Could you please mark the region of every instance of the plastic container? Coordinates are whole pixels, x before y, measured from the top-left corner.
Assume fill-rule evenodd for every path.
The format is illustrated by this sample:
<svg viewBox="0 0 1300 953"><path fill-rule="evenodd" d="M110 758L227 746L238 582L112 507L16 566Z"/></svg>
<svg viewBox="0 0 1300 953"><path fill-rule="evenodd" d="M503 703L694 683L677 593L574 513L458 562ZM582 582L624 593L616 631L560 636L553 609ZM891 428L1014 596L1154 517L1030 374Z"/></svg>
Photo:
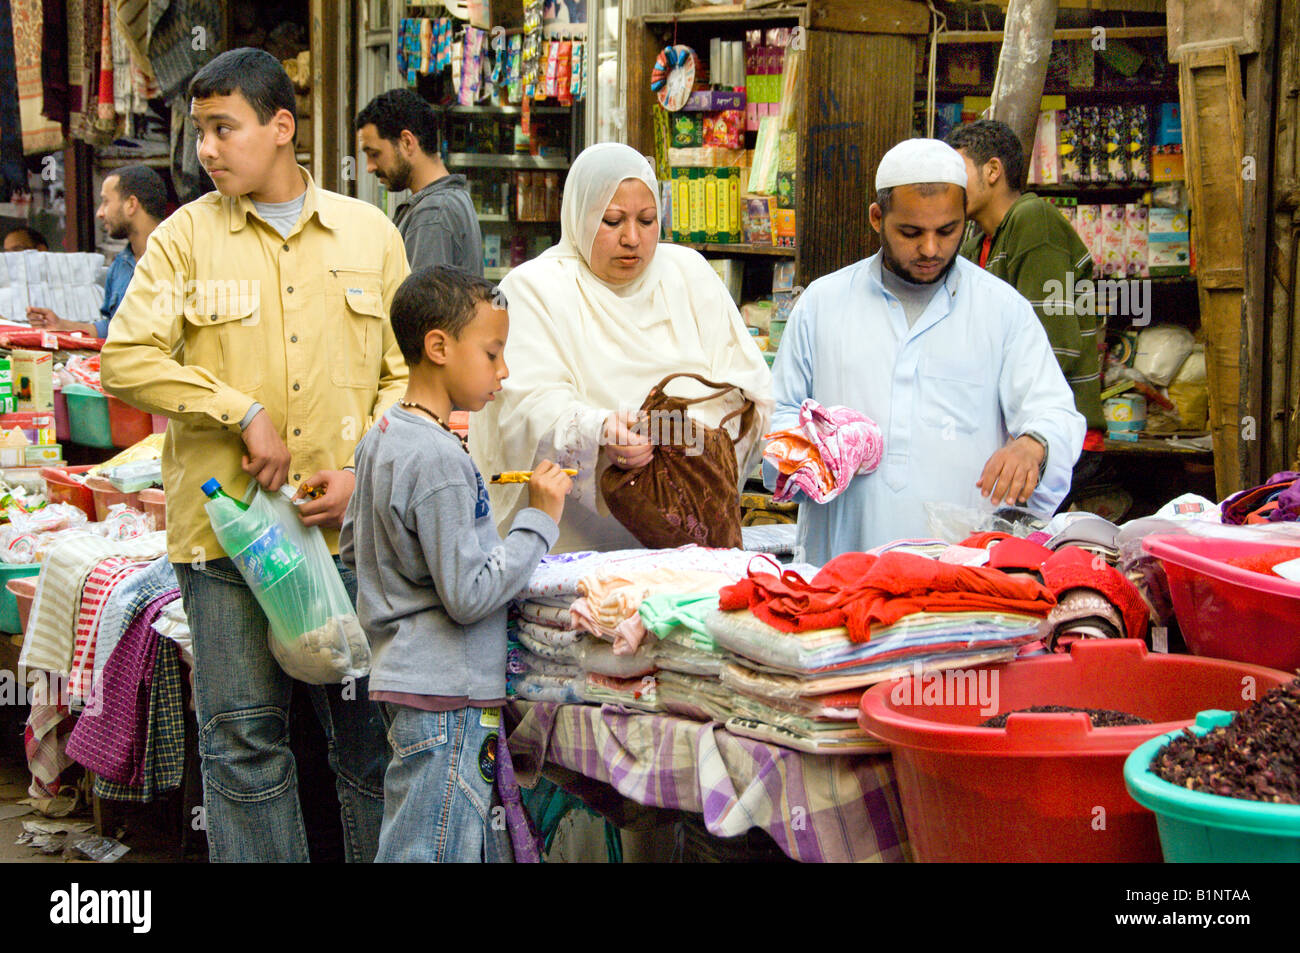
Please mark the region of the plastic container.
<svg viewBox="0 0 1300 953"><path fill-rule="evenodd" d="M107 517L109 509L112 505L123 503L137 510L143 511L140 492L130 493L124 493L116 489L110 480L101 476L88 476L85 484L92 492L95 512L94 521L101 522Z"/></svg>
<svg viewBox="0 0 1300 953"><path fill-rule="evenodd" d="M963 672L927 674L872 686L861 699L861 727L890 744L905 818L915 859L927 862L1159 862L1161 853L1154 815L1130 799L1124 784L1123 762L1144 741L1190 724L1199 710L1244 708L1243 678L1253 678L1256 696L1291 679L1286 673L1236 662L1149 653L1138 640L1087 640L1073 643L1070 654L1028 659ZM1084 713L1011 715L1004 729L980 728L979 723L997 713L1050 704L1121 711L1151 719L1152 725L1094 729ZM976 687L983 671L985 691Z"/></svg>
<svg viewBox="0 0 1300 953"><path fill-rule="evenodd" d="M79 385L70 385L63 390L67 406L71 441L85 446L107 449L113 446L108 399L105 395Z"/></svg>
<svg viewBox="0 0 1300 953"><path fill-rule="evenodd" d="M1300 805L1264 803L1189 790L1166 781L1149 771L1152 760L1181 730L1152 739L1135 749L1124 764L1124 777L1129 793L1138 803L1155 812L1164 859L1168 863L1197 862L1223 863L1262 862L1300 862ZM1199 736L1232 721L1233 713L1209 709L1198 713L1192 731Z"/></svg>
<svg viewBox="0 0 1300 953"><path fill-rule="evenodd" d="M129 448L154 433L152 417L149 413L137 409L114 397L107 397L110 429L110 438L115 448Z"/></svg>
<svg viewBox="0 0 1300 953"><path fill-rule="evenodd" d="M36 576L12 578L6 583L6 588L15 600L20 632L25 633L36 591Z"/></svg>
<svg viewBox="0 0 1300 953"><path fill-rule="evenodd" d="M71 478L69 473L84 473L94 468L91 466L80 466L76 467L43 467L39 472L45 483L47 497L51 503L63 502L70 503L83 510L91 521L96 518L94 496L90 487Z"/></svg>
<svg viewBox="0 0 1300 953"><path fill-rule="evenodd" d="M1177 535L1157 535L1144 538L1143 549L1162 560L1168 579L1174 610L1184 638L1190 650L1197 655L1242 661L1288 671L1300 669L1300 583L1227 565L1226 560L1279 548L1284 543L1219 539Z"/></svg>
<svg viewBox="0 0 1300 953"><path fill-rule="evenodd" d="M0 583L4 583L0 590L0 631L11 633L20 633L25 631L24 622L20 617L17 599L14 592L8 587L8 583L12 580L36 576L40 574L41 564L10 564L0 563Z"/></svg>
<svg viewBox="0 0 1300 953"><path fill-rule="evenodd" d="M152 414L150 416L151 421L152 433L165 433L167 429L169 418L164 415Z"/></svg>
<svg viewBox="0 0 1300 953"><path fill-rule="evenodd" d="M145 513L153 517L155 531L164 530L166 525L166 498L163 490L154 488L147 488L140 491L138 495Z"/></svg>
<svg viewBox="0 0 1300 953"><path fill-rule="evenodd" d="M53 397L54 405L54 414L56 422L56 435L60 442L71 441L68 405L67 400L63 393L62 389L56 389Z"/></svg>

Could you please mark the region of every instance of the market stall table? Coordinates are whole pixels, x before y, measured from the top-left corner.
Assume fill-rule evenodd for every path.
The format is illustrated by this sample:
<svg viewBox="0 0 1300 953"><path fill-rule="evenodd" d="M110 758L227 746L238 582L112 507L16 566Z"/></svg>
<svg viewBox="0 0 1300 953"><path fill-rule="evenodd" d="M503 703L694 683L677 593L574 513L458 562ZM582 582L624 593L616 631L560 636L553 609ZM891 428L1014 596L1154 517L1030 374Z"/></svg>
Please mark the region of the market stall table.
<svg viewBox="0 0 1300 953"><path fill-rule="evenodd" d="M532 788L547 767L556 766L613 787L620 795L647 807L702 813L707 831L718 837L733 837L759 826L794 860L813 862L902 861L911 859L892 763L889 755L812 755L730 734L718 722L704 723L665 714L634 713L613 706L571 705L516 700L506 705L509 749L520 786Z"/></svg>

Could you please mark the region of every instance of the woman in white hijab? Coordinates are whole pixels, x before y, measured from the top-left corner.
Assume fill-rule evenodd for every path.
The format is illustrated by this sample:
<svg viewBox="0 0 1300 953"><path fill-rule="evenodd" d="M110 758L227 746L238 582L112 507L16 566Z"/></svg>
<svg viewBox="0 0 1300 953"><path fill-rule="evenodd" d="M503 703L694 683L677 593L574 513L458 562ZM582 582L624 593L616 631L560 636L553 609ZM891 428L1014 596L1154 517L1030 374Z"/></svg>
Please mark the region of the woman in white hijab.
<svg viewBox="0 0 1300 953"><path fill-rule="evenodd" d="M639 542L608 512L599 489L599 477L609 466L633 470L647 464L655 451L651 440L628 429L649 390L670 372L692 372L717 382L737 385L758 410L756 424L736 448L742 482L756 463L773 406L770 371L721 280L702 256L686 247L660 243L659 185L647 160L625 144L604 143L586 148L571 166L561 203L562 240L537 258L515 268L500 285L507 299L510 324L506 358L510 374L497 398L471 419L470 449L481 473L526 469L547 458L579 470L565 508L555 552L636 548ZM528 504L524 486L491 487L492 506L499 524L508 526L515 512ZM714 426L742 400L735 393L694 406L691 413L703 425ZM677 379L667 388L674 396L700 397L710 391L691 379ZM727 426L735 437L736 420Z"/></svg>

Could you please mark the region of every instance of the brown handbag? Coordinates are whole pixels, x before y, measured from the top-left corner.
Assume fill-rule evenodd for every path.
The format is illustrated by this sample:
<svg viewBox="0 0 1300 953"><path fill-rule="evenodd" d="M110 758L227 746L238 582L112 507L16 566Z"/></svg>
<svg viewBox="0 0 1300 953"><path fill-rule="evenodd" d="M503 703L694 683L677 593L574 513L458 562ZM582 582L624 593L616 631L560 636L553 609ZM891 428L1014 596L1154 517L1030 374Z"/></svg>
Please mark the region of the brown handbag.
<svg viewBox="0 0 1300 953"><path fill-rule="evenodd" d="M688 416L688 407L740 389L734 385L719 384L695 374L673 373L652 388L642 405L642 417L635 430L649 434L656 447L649 463L638 470L607 469L600 478L600 489L611 514L644 545L650 548L673 548L692 543L709 547L742 548L738 469L734 442L724 427L733 418L741 416L737 441L743 440L755 424L755 405L747 398L741 407L724 417L716 428L707 428ZM672 397L663 388L676 377L688 377L716 390L713 394L691 399ZM703 452L688 452L698 446Z"/></svg>

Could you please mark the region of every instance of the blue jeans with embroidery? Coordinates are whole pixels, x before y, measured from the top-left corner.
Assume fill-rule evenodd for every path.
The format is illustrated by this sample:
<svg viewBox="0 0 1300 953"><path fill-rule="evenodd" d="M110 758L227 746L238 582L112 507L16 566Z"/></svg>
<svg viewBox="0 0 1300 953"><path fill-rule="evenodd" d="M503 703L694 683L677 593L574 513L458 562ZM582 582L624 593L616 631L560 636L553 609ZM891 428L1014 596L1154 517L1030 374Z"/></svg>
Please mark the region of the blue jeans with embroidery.
<svg viewBox="0 0 1300 953"><path fill-rule="evenodd" d="M173 563L193 637L195 702L210 860L214 862L308 862L307 838L299 798L297 769L289 740L289 707L294 683L269 654L267 618L230 559L209 560L202 569L187 564ZM377 705L368 699L368 679L310 688L313 705L324 730L341 810L345 855L348 862L369 862L374 859L383 811L383 772L389 751ZM335 559L350 597L356 599L356 577Z"/></svg>
<svg viewBox="0 0 1300 953"><path fill-rule="evenodd" d="M393 755L384 778L385 808L376 862L497 862L509 860L503 811L492 810L500 716L498 709L465 708L444 712L431 712L400 705L380 703Z"/></svg>

